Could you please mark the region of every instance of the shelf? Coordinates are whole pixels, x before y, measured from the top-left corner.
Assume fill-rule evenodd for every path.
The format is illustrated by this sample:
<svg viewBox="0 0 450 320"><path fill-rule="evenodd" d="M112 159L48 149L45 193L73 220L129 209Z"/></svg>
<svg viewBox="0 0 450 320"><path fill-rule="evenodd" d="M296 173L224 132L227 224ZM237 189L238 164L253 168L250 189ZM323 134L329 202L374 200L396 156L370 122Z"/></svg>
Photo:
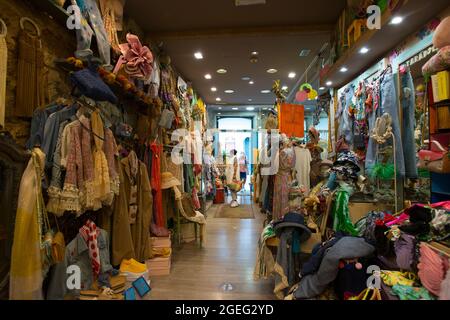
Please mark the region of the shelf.
<svg viewBox="0 0 450 320"><path fill-rule="evenodd" d="M390 21L392 17L392 13L388 10L382 15L380 30L366 30L354 45L344 53L321 80L321 85L325 85L326 81L332 81L334 88L340 88L344 86L359 75L382 59L391 51L410 35L416 32L438 14L448 7L448 0L435 0L431 1L415 0L409 0L405 5L398 10L394 15L404 17L404 22L399 25L391 25ZM366 47L370 50L366 55L359 52L362 47ZM344 73L340 71L344 66L349 70Z"/></svg>
<svg viewBox="0 0 450 320"><path fill-rule="evenodd" d="M66 28L67 28L67 21L69 17L69 15L67 11L50 0L27 0L31 3L36 6L44 12L48 14L51 18Z"/></svg>

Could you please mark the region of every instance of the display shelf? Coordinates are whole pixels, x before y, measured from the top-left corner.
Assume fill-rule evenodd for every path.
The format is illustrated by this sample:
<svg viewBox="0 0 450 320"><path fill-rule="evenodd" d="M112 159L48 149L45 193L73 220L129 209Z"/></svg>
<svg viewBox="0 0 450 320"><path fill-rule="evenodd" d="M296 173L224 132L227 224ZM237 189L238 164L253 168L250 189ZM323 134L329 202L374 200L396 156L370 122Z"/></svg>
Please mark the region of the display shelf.
<svg viewBox="0 0 450 320"><path fill-rule="evenodd" d="M435 0L431 1L415 0L410 0L404 5L394 14L388 10L384 12L381 18L381 30L367 30L361 36L331 67L327 73L321 79L321 85L326 85L326 82L331 81L334 88L339 88L345 85L364 71L382 59L391 50L404 40L408 36L412 34L421 28L439 13L448 7L448 0ZM393 16L400 16L404 18L403 24L395 25L389 24ZM360 51L364 46L370 50L365 54L361 54ZM347 68L347 72L340 72L343 67Z"/></svg>

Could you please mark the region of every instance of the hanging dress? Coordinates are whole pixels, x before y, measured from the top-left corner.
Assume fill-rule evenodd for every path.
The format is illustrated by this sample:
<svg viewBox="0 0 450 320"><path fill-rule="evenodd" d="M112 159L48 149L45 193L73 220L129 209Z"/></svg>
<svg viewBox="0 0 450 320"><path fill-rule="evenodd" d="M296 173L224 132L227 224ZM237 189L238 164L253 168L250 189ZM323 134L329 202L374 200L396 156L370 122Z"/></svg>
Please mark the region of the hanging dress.
<svg viewBox="0 0 450 320"><path fill-rule="evenodd" d="M292 177L291 174L292 170L295 166L295 153L293 148L286 148L281 150L279 156L279 168L277 173L274 178L273 206L273 218L277 220L281 219L285 214L289 212L289 188L292 181Z"/></svg>

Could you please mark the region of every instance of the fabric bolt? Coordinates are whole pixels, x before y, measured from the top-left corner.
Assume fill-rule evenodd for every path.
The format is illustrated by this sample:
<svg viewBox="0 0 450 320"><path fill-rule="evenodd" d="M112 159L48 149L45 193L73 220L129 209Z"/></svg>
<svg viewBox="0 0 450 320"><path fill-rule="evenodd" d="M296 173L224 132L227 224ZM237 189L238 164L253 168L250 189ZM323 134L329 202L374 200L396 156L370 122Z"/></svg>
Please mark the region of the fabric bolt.
<svg viewBox="0 0 450 320"><path fill-rule="evenodd" d="M100 266L100 260L98 244L97 239L100 233L99 229L97 227L93 221L89 220L79 229L79 233L85 242L88 247L89 252L89 256L91 260L92 268L95 277L99 276L101 264Z"/></svg>
<svg viewBox="0 0 450 320"><path fill-rule="evenodd" d="M405 167L405 178L416 179L418 178L417 160L416 157L416 145L414 136L415 128L415 112L416 106L415 104L416 100L415 89L412 75L409 69L406 72L400 75L401 87L402 122L403 127L402 130L402 135L403 151Z"/></svg>
<svg viewBox="0 0 450 320"><path fill-rule="evenodd" d="M163 147L162 145L157 145L156 143L152 143L150 147L152 152L152 166L150 179L153 196L153 212L155 224L160 227L164 227L166 223L164 220L164 214L162 208L162 201L161 178L161 159Z"/></svg>
<svg viewBox="0 0 450 320"><path fill-rule="evenodd" d="M14 237L11 254L11 261L9 285L9 300L39 300L43 299L42 285L43 281L41 250L41 233L40 226L42 222L42 208L38 205L41 201L42 195L41 180L44 172L45 158L45 154L39 149L35 148L32 152L31 157L21 179L19 191L17 210L14 227Z"/></svg>
<svg viewBox="0 0 450 320"><path fill-rule="evenodd" d="M273 203L273 218L277 220L281 219L284 215L290 211L289 204L289 188L292 181L292 177L291 173L296 163L296 158L295 153L293 148L286 148L281 150L279 156L279 168L278 172L275 176L274 182Z"/></svg>
<svg viewBox="0 0 450 320"><path fill-rule="evenodd" d="M295 299L306 299L315 297L323 293L329 284L336 279L339 269L339 262L343 259L352 259L366 257L370 255L375 251L374 247L361 238L351 237L344 237L335 244L325 254L318 270L315 274L308 275L302 278L297 289L294 293Z"/></svg>
<svg viewBox="0 0 450 320"><path fill-rule="evenodd" d="M78 58L84 58L92 56L92 50L90 49L91 45L92 37L95 34L96 41L102 62L106 65L110 65L110 46L107 34L102 20L102 16L95 0L71 0L73 4L78 4L82 12L82 25L80 29L76 29L77 43L77 50L74 55Z"/></svg>
<svg viewBox="0 0 450 320"><path fill-rule="evenodd" d="M298 147L294 147L295 155L295 159L296 179L300 186L304 186L306 190L305 195L307 196L310 191L310 171L311 169L310 164L312 160L311 154L309 150L304 148Z"/></svg>
<svg viewBox="0 0 450 320"><path fill-rule="evenodd" d="M49 277L50 281L48 286L46 299L51 300L64 300L66 296L77 297L80 295L80 290L74 289L69 289L66 284L70 274L67 273L68 267L74 265L79 267L81 272L81 290L90 290L96 279L92 267L92 263L88 246L82 235L79 232L76 237L66 246L64 261L54 266ZM97 242L99 251L100 263L99 277L105 274L113 272L113 268L110 262L109 243L109 236L105 230L97 228L98 232Z"/></svg>

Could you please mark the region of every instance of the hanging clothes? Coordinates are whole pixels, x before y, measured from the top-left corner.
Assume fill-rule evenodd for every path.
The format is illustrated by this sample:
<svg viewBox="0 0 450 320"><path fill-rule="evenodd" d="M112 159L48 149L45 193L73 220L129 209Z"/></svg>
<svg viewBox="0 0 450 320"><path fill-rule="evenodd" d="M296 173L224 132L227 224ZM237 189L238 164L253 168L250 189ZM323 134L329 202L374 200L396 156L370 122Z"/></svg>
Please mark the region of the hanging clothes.
<svg viewBox="0 0 450 320"><path fill-rule="evenodd" d="M311 153L308 149L300 147L294 147L295 155L295 159L296 179L299 184L304 186L306 190L305 195L307 196L310 191L310 176L311 166L310 164L312 160Z"/></svg>
<svg viewBox="0 0 450 320"><path fill-rule="evenodd" d="M153 197L153 207L154 212L153 212L155 224L160 227L165 227L166 221L164 221L164 215L162 207L162 201L161 178L161 158L163 149L163 145L157 145L156 143L152 143L150 147L152 152L152 164L151 177L150 179Z"/></svg>
<svg viewBox="0 0 450 320"><path fill-rule="evenodd" d="M102 14L103 21L106 33L112 48L116 53L120 53L119 43L120 44L117 33L116 18L116 8L122 6L122 12L123 10L123 4L121 0L100 0L99 3Z"/></svg>
<svg viewBox="0 0 450 320"><path fill-rule="evenodd" d="M273 201L273 218L276 220L281 219L285 214L289 212L289 190L292 180L291 174L292 170L295 166L296 160L294 149L292 147L288 147L281 150L279 154L279 168L278 172L275 176L274 184Z"/></svg>
<svg viewBox="0 0 450 320"><path fill-rule="evenodd" d="M18 205L15 223L14 238L12 249L10 276L10 282L9 286L10 290L9 300L39 300L43 299L42 287L43 279L43 270L41 254L42 224L43 226L43 203L41 181L44 173L45 155L41 150L36 148L32 152L28 165L22 177L19 192Z"/></svg>
<svg viewBox="0 0 450 320"><path fill-rule="evenodd" d="M6 95L6 87L7 65L7 54L8 52L6 40L7 29L6 25L2 19L0 19L0 78L0 127L5 127Z"/></svg>

